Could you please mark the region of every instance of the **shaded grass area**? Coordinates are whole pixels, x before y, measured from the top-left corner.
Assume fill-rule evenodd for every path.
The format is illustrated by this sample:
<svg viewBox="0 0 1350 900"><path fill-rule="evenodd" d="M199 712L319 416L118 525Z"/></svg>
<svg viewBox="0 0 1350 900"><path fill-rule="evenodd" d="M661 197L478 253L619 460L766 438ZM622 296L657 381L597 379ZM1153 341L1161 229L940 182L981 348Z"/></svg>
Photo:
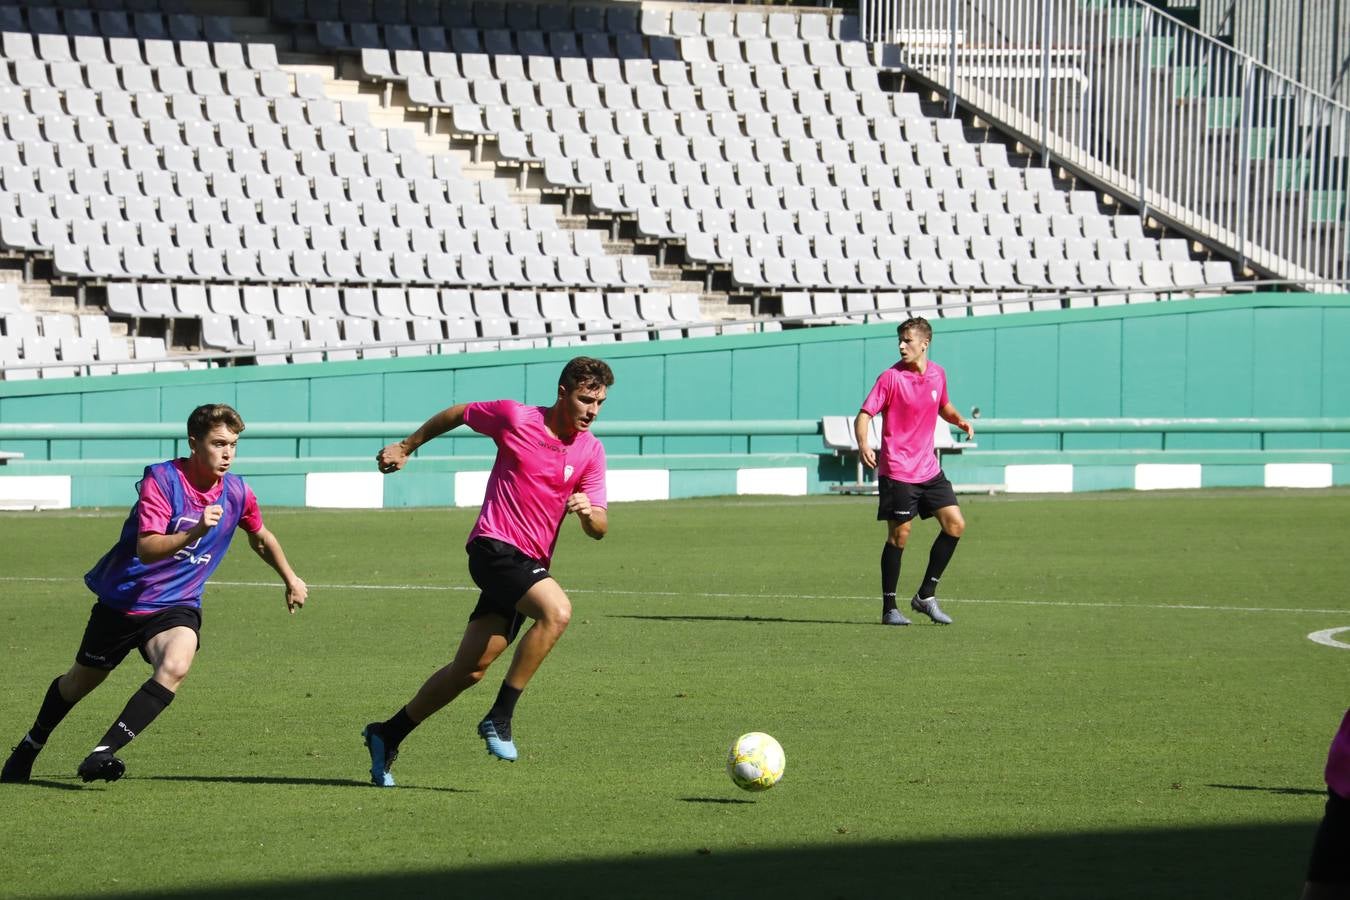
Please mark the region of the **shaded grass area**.
<svg viewBox="0 0 1350 900"><path fill-rule="evenodd" d="M1234 491L962 500L970 526L942 587L955 627L880 628L875 593L882 528L861 498L700 500L615 506L610 537L598 544L565 530L554 569L577 607L572 627L517 708L518 764L490 761L472 730L499 684L500 672L417 730L404 745L393 792L368 787L359 733L365 722L390 715L452 651L474 597L461 550L473 513L457 509L384 512L267 511L267 521L312 589L309 608L289 618L270 570L236 547L207 596L202 652L175 705L124 752L129 775L116 784L81 786L72 771L148 670L134 657L70 715L38 762L33 785L0 787L8 817L0 845L0 896L445 896L674 897L703 896L1266 897L1296 894L1321 802L1321 765L1344 702L1346 652L1308 642L1310 631L1350 624L1349 567L1337 544L1350 522L1350 494ZM78 578L117 534L121 514L0 516L0 736L9 746L28 724L49 679L69 665L91 601ZM729 740L748 729L773 732L788 752L787 778L765 796L737 792L721 768ZM919 581L934 525L917 525L903 565L902 592Z"/></svg>
<svg viewBox="0 0 1350 900"><path fill-rule="evenodd" d="M532 863L468 870L450 869L223 886L193 892L206 900L241 897L276 898L439 897L474 896L605 898L767 897L802 896L848 900L859 897L1062 898L1137 896L1215 898L1297 896L1298 867L1269 868L1271 856L1302 853L1308 830L1286 824L1245 827L918 841L860 845L841 840L834 847L718 852L703 848L679 856L627 858L545 864ZM127 900L157 895L131 892L119 895Z"/></svg>

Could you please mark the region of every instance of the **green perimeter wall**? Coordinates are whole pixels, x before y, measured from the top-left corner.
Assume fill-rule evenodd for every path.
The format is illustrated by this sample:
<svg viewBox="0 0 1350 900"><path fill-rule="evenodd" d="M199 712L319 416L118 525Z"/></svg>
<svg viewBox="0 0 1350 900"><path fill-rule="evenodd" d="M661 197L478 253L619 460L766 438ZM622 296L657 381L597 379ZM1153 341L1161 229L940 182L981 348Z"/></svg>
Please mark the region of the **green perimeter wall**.
<svg viewBox="0 0 1350 900"><path fill-rule="evenodd" d="M583 351L609 360L617 375L602 420L808 419L855 412L877 374L897 360L894 324L812 328L752 335L443 356L42 381L0 382L0 423L183 423L192 407L205 402L230 402L251 422L417 422L454 402L507 397L548 405L563 363ZM935 320L930 357L947 369L951 399L964 413L977 405L983 417L1276 417L1350 416L1350 296L1256 295L1002 316ZM727 456L752 466L810 465L812 491L854 476L812 436L606 436L612 468L671 468L673 496L729 492ZM23 452L25 459L0 469L0 474L80 474L72 505L123 505L142 464L184 452L184 443L159 439L6 441L0 450ZM382 442L355 438L247 439L238 466L266 501L302 504L293 482L303 471L364 469ZM491 443L471 434L441 438L421 451L423 458L448 457L424 478L448 478L456 467L486 468ZM1160 434L1065 434L1063 450L1160 449ZM975 468L984 451L1042 451L1056 448L1057 434L980 435L979 450L966 455L961 465ZM1258 450L1256 434L1170 435L1167 450ZM1266 449L1350 448L1350 433L1291 433L1267 436Z"/></svg>

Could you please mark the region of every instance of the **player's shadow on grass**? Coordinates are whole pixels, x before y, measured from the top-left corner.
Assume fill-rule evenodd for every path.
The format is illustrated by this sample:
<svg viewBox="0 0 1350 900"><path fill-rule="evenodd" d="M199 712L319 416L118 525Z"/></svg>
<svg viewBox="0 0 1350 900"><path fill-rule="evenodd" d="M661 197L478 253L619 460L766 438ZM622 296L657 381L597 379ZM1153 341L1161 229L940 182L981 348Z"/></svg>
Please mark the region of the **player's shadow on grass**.
<svg viewBox="0 0 1350 900"><path fill-rule="evenodd" d="M368 898L553 897L562 900L687 900L691 898L771 897L775 900L832 900L836 898L940 898L944 900L988 900L995 897L1052 900L1185 898L1189 900L1260 900L1297 895L1316 827L1317 806L1309 801L1306 821L1148 830L1116 830L876 841L859 834L839 834L825 822L812 844L748 850L737 845L740 831L715 829L670 836L661 852L644 847L602 858L566 859L569 851L556 848L557 860L535 861L517 857L496 865L444 865L411 871L399 854L399 836L373 831L384 843L362 839L369 858L357 873L290 875L281 870L266 880L199 881L158 892L142 888L117 894L101 893L102 900L165 900L190 894L196 900L364 900ZM723 822L728 810L715 806L703 810L708 823ZM471 848L481 837L468 830L450 845ZM215 872L228 879L231 869L227 858ZM829 814L846 823L847 809Z"/></svg>
<svg viewBox="0 0 1350 900"><path fill-rule="evenodd" d="M1316 789L1289 787L1276 787L1249 785L1215 784L1207 784L1206 787L1226 790L1241 791L1266 792L1271 794L1297 796L1322 796L1326 794L1326 789Z"/></svg>
<svg viewBox="0 0 1350 900"><path fill-rule="evenodd" d="M367 789L374 787L369 781L352 779L317 778L282 776L200 776L174 775L153 775L151 776L132 776L139 780L205 783L218 783L250 785L314 786L329 787L357 787ZM476 793L476 791L458 788L408 785L400 785L398 790L412 790L457 793Z"/></svg>
<svg viewBox="0 0 1350 900"><path fill-rule="evenodd" d="M691 797L680 798L681 802L700 804L718 804L729 805L754 804L753 800L738 798Z"/></svg>
<svg viewBox="0 0 1350 900"><path fill-rule="evenodd" d="M23 783L30 786L48 789L64 790L69 791L79 791L84 789L82 785L73 782L73 777L71 782L59 781L44 779L31 779Z"/></svg>
<svg viewBox="0 0 1350 900"><path fill-rule="evenodd" d="M609 618L617 618L652 621L693 622L731 622L746 623L847 625L854 626L866 624L859 620L812 619L740 615L687 615L683 614L663 615L610 614Z"/></svg>

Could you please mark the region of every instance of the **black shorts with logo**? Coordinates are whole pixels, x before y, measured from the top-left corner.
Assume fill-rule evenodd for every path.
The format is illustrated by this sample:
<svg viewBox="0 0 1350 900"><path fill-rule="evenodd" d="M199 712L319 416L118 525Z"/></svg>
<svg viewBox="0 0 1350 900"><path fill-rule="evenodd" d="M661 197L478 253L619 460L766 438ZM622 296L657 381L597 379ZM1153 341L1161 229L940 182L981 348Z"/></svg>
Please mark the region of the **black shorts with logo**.
<svg viewBox="0 0 1350 900"><path fill-rule="evenodd" d="M924 519L932 517L940 508L958 505L955 489L941 470L934 478L922 483L912 483L894 480L884 476L878 476L878 521L908 522L917 515Z"/></svg>
<svg viewBox="0 0 1350 900"><path fill-rule="evenodd" d="M513 545L492 538L477 537L466 546L470 575L481 591L479 599L469 618L470 622L489 613L501 616L509 621L507 640L513 642L526 616L517 609L518 603L533 585L551 576L544 562L529 557Z"/></svg>
<svg viewBox="0 0 1350 900"><path fill-rule="evenodd" d="M200 647L201 610L197 607L173 606L157 612L138 615L128 614L96 601L93 607L75 660L80 665L111 671L121 663L133 648L137 648L145 662L152 663L146 652L146 645L155 636L174 627L188 627L198 634L198 646Z"/></svg>

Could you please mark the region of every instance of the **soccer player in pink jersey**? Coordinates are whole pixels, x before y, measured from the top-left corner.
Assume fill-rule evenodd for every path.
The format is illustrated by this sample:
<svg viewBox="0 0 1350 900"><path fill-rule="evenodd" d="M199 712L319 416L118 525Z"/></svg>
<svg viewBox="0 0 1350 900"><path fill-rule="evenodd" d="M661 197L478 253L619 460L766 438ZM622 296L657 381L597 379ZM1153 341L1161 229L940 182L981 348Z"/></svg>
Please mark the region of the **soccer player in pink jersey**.
<svg viewBox="0 0 1350 900"><path fill-rule="evenodd" d="M569 513L574 515L585 534L599 541L608 532L605 451L590 429L615 379L609 366L599 359L576 357L561 372L555 401L551 407L529 406L510 400L456 404L434 415L411 435L382 449L376 457L380 471L388 475L401 470L417 447L462 424L493 439L498 449L480 512L466 542L469 572L481 592L453 660L430 676L407 704L386 721L368 724L362 734L370 755L372 784L387 788L395 785L390 770L402 741L416 726L483 679L487 669L515 639L526 617L535 620L519 642L493 706L477 726L491 756L510 761L518 759L511 726L516 701L571 620L571 601L548 570L560 530Z"/></svg>
<svg viewBox="0 0 1350 900"><path fill-rule="evenodd" d="M900 361L879 376L854 421L861 462L877 470L879 490L878 520L887 521L888 535L881 554L883 625L907 625L911 623L897 608L896 593L902 557L914 517L937 517L941 529L932 546L924 578L910 605L913 610L923 613L938 624L951 624L952 620L937 606L936 587L966 526L953 487L939 466L933 439L938 415L973 438L974 428L949 401L945 371L927 356L932 337L931 325L922 317L913 317L898 325ZM882 439L879 459L868 441L871 420L882 415Z"/></svg>
<svg viewBox="0 0 1350 900"><path fill-rule="evenodd" d="M1302 900L1345 900L1350 897L1350 710L1346 710L1330 748L1325 769L1328 797L1323 816L1315 838Z"/></svg>
<svg viewBox="0 0 1350 900"><path fill-rule="evenodd" d="M222 403L196 407L186 422L190 456L147 466L138 487L138 498L124 524L119 540L84 577L96 599L72 668L52 681L33 724L0 771L0 782L28 782L35 759L54 729L77 703L101 684L134 648L151 665L154 674L133 695L124 710L76 771L83 781L115 781L125 773L124 763L114 754L144 730L172 702L198 651L204 585L226 555L236 528L244 528L251 548L283 578L287 609L293 614L307 599L307 586L291 568L277 538L264 526L257 500L242 478L230 471L244 424L237 411Z"/></svg>

